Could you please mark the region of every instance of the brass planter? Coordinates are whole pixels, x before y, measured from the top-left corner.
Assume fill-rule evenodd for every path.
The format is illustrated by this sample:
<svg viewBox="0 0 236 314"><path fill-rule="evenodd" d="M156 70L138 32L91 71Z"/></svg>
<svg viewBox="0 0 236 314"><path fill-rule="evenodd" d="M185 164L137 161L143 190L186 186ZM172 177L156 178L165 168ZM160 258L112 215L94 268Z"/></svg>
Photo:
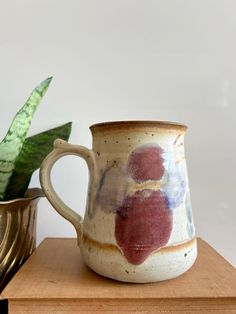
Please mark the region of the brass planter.
<svg viewBox="0 0 236 314"><path fill-rule="evenodd" d="M22 264L33 251L36 245L36 231L37 205L39 200L43 195L42 190L37 188L27 190L25 197L7 201L0 202L0 292L4 288L7 283Z"/></svg>

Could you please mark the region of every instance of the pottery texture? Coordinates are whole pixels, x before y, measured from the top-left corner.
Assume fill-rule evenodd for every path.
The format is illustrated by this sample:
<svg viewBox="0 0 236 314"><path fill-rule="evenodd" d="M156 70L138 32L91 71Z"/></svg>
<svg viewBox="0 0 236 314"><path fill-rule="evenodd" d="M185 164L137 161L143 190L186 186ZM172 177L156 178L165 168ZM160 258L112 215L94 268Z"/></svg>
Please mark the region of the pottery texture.
<svg viewBox="0 0 236 314"><path fill-rule="evenodd" d="M40 198L43 194L40 189L34 188L36 189L29 189L25 198L21 198L4 202L0 202L0 292L25 260L34 251L36 244L36 231L37 209L37 204Z"/></svg>
<svg viewBox="0 0 236 314"><path fill-rule="evenodd" d="M121 281L134 282L153 282L177 277L192 266L197 256L197 248L191 206L188 180L184 149L184 135L187 128L183 125L161 122L138 122L121 122L98 124L91 127L93 138L93 149L77 153L87 161L90 171L90 179L86 211L82 226L77 229L79 238L78 240L84 260L90 268L101 275ZM68 145L63 152L70 150ZM63 142L61 142L61 155L63 148ZM49 191L49 200L53 197ZM56 142L59 150L60 143Z"/></svg>

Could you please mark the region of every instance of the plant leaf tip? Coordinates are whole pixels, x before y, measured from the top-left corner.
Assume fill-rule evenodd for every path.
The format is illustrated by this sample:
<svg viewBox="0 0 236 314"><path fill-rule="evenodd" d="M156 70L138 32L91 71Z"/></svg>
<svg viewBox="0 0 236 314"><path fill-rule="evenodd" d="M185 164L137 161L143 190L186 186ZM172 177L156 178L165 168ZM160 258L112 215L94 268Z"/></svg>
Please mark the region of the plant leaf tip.
<svg viewBox="0 0 236 314"><path fill-rule="evenodd" d="M48 86L51 82L53 78L53 76L46 78L44 81Z"/></svg>

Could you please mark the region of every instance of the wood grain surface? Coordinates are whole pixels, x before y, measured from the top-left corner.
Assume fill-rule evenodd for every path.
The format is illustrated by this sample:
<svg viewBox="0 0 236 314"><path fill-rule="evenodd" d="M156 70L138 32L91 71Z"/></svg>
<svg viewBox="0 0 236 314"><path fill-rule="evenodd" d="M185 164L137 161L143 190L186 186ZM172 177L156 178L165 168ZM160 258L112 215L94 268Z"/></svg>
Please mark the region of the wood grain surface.
<svg viewBox="0 0 236 314"><path fill-rule="evenodd" d="M132 312L141 313L214 313L236 313L236 269L231 265L202 239L198 239L198 248L199 252L197 260L190 270L176 279L148 284L142 284L122 283L102 277L89 269L83 262L75 239L55 238L45 239L4 290L1 297L9 300L9 313L88 313L93 312L128 313Z"/></svg>

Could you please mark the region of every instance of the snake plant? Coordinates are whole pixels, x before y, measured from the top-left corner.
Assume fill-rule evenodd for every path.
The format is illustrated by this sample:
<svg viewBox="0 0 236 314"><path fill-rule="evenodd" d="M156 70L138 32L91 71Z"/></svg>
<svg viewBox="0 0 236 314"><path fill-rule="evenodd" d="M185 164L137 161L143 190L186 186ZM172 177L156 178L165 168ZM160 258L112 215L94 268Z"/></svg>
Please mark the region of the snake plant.
<svg viewBox="0 0 236 314"><path fill-rule="evenodd" d="M42 161L52 149L54 140L57 138L68 140L71 130L71 122L62 125L27 138L27 134L30 127L33 116L39 105L51 82L52 78L50 77L43 81L34 89L26 102L13 119L12 123L5 137L0 144L0 201L4 201L16 198L23 197L25 192L27 189L33 172L40 167Z"/></svg>

